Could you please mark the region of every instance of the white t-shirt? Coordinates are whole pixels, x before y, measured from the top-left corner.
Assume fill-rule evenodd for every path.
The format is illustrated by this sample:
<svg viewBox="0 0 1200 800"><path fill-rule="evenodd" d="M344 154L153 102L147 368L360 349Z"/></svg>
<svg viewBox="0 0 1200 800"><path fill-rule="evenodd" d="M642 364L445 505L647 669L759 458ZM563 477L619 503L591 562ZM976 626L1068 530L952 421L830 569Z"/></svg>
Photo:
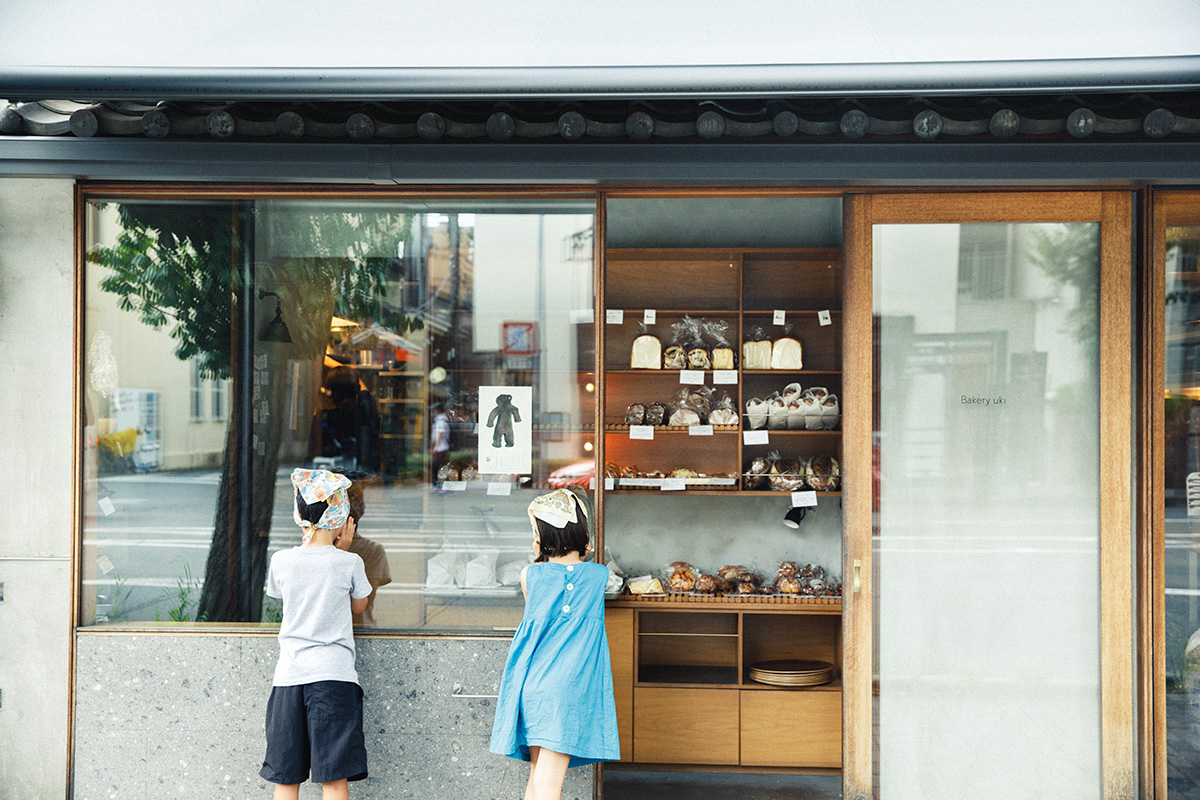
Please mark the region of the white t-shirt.
<svg viewBox="0 0 1200 800"><path fill-rule="evenodd" d="M277 552L272 556L265 589L269 596L283 599L283 618L279 633L280 653L272 685L289 686L329 680L357 683L350 598L360 599L370 595L372 588L366 576L363 561L359 556L331 546L297 547Z"/></svg>

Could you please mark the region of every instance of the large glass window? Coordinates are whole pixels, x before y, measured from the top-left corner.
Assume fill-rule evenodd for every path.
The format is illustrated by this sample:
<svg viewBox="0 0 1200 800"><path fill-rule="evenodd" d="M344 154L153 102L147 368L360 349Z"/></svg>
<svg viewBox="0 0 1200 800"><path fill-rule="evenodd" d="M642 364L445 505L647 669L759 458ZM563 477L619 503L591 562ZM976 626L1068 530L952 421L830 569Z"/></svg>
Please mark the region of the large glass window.
<svg viewBox="0 0 1200 800"><path fill-rule="evenodd" d="M569 484L592 487L595 376L593 239L594 199L574 200L269 200L192 203L103 200L88 205L86 270L84 623L275 623L282 611L262 591L270 554L299 543L289 474L296 467L325 467L351 476L360 532L350 548L362 556L376 594L357 624L382 628L495 630L515 627L522 613L518 572L532 557L526 506L534 490Z"/></svg>

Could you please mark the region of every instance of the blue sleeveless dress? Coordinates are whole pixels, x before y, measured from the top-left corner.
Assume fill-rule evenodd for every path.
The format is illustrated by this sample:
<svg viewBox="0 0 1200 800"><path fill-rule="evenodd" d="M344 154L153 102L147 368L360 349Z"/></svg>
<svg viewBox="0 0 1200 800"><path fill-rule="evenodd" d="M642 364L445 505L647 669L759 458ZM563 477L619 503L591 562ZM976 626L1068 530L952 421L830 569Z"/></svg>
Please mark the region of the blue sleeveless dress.
<svg viewBox="0 0 1200 800"><path fill-rule="evenodd" d="M489 751L528 761L530 746L539 746L570 755L570 767L620 758L611 666L604 619L604 594L609 572L605 566L588 562L571 565L548 562L530 565L526 577L527 600L523 619L513 639L501 682Z"/></svg>

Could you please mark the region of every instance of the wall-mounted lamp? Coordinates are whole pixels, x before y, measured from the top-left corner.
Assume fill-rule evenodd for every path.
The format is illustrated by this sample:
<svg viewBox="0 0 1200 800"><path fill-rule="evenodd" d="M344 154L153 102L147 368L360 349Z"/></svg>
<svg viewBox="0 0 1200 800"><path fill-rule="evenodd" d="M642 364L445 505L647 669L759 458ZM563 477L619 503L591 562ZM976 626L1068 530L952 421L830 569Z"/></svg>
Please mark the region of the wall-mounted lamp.
<svg viewBox="0 0 1200 800"><path fill-rule="evenodd" d="M270 321L260 336L261 341L284 343L291 343L292 339L285 323L282 318L279 294L259 289L258 298L263 299L268 296L274 296L276 300L276 308L274 320Z"/></svg>
<svg viewBox="0 0 1200 800"><path fill-rule="evenodd" d="M801 523L805 517L808 510L808 507L792 507L786 514L783 521L785 526L794 529L798 529Z"/></svg>

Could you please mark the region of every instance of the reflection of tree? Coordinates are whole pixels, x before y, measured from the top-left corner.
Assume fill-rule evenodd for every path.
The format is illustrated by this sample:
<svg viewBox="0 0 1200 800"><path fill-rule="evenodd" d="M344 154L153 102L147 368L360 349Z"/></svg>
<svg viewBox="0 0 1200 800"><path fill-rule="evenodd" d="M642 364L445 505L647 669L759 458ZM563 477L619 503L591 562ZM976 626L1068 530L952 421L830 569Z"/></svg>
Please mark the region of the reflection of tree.
<svg viewBox="0 0 1200 800"><path fill-rule="evenodd" d="M122 229L114 245L95 247L87 259L107 269L99 288L119 296L118 306L154 329L168 328L178 359L196 359L206 377L234 379L215 521L197 619L220 620L259 619L262 596L287 382L278 370L290 360L311 359L325 353L331 314L369 320L401 333L421 326L420 320L386 301L386 283L394 260L377 254L395 252L408 235L408 217L402 214L330 213L271 213L257 232L262 247L283 253L303 253L254 264L242 257L256 242L248 229L255 217L246 205L239 210L223 204L119 204L116 209ZM292 343L255 342L253 332L238 331L245 303L254 301L247 284L277 291ZM259 389L274 412L252 425L245 417L246 370L239 360L252 349L265 359L267 383ZM250 498L239 519L237 500L248 489ZM249 334L252 348L234 346ZM256 332L264 320L254 319Z"/></svg>
<svg viewBox="0 0 1200 800"><path fill-rule="evenodd" d="M1054 225L1032 225L1030 259L1050 278L1057 283L1075 289L1078 293L1078 301L1067 313L1068 332L1073 334L1080 345L1083 353L1098 353L1098 342L1099 236L1095 223L1063 223Z"/></svg>

